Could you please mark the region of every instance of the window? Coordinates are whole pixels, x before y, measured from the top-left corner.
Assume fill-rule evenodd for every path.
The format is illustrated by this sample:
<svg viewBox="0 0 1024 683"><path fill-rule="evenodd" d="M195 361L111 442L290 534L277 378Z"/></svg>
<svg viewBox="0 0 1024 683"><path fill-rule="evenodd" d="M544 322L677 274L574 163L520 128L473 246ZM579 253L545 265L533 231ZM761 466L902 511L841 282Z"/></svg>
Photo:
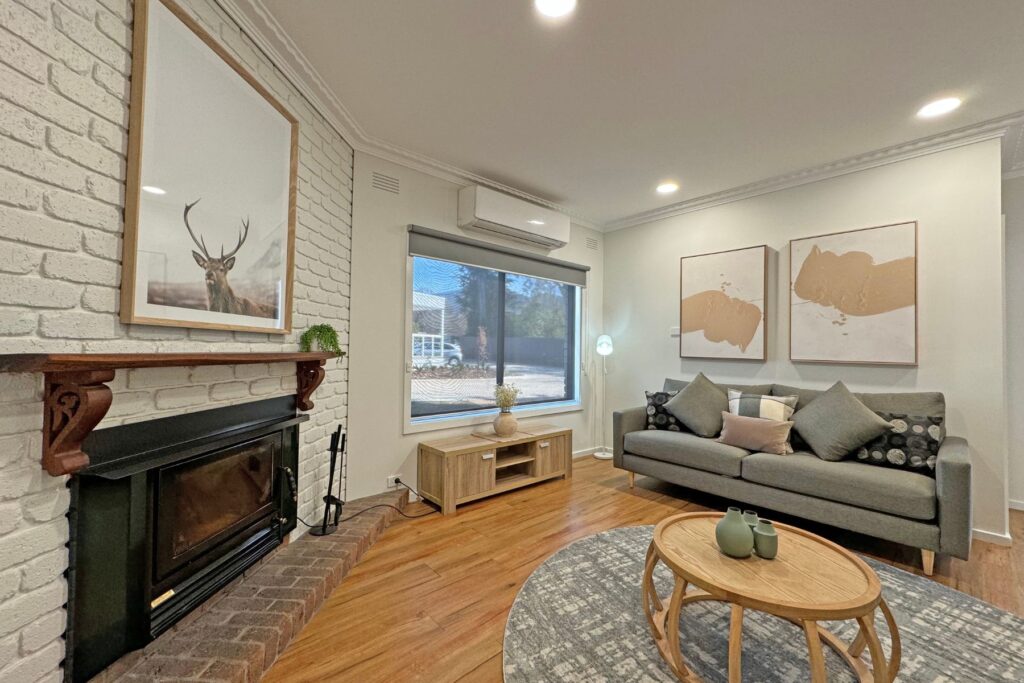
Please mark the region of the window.
<svg viewBox="0 0 1024 683"><path fill-rule="evenodd" d="M412 257L410 411L413 422L494 409L493 391L496 384L515 384L520 390L520 405L528 406L576 401L577 393L579 287L557 281L415 255Z"/></svg>

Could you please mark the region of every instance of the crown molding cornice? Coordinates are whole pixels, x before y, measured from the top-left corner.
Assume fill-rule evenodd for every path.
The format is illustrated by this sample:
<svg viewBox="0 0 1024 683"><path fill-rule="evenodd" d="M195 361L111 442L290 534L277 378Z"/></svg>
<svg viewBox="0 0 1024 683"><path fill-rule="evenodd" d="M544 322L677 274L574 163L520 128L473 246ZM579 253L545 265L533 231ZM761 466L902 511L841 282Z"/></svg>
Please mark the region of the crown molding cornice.
<svg viewBox="0 0 1024 683"><path fill-rule="evenodd" d="M649 211L635 214L605 224L605 232L609 232L775 192L911 159L991 139L998 139L1005 135L1009 127L1024 120L1024 112L1018 112L975 125L923 138L814 167L752 183L716 193L694 198Z"/></svg>
<svg viewBox="0 0 1024 683"><path fill-rule="evenodd" d="M480 184L549 208L570 216L574 223L600 231L601 226L576 212L556 203L430 157L390 143L367 132L346 108L260 0L215 0L243 31L266 55L317 111L354 149L457 184Z"/></svg>
<svg viewBox="0 0 1024 683"><path fill-rule="evenodd" d="M366 131L331 90L266 7L261 0L215 0L312 106L354 149L456 184L480 184L569 215L574 223L599 231L609 232L829 179L1003 136L1011 125L1024 123L1024 112L1019 112L971 126L923 138L691 199L600 224L561 205L439 160L390 143ZM1014 167L1003 175L1004 180L1024 175L1024 168Z"/></svg>

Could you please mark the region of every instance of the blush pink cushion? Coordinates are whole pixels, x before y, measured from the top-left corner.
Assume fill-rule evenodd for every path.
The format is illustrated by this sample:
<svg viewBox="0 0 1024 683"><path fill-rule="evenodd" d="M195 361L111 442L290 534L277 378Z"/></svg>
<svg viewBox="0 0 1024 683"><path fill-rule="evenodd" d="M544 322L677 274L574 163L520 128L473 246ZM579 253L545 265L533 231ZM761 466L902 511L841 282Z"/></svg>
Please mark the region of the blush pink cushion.
<svg viewBox="0 0 1024 683"><path fill-rule="evenodd" d="M793 450L789 442L790 431L794 423L790 421L779 421L767 419L734 415L727 412L722 412L723 427L718 441L730 445L753 451L777 454L792 454Z"/></svg>

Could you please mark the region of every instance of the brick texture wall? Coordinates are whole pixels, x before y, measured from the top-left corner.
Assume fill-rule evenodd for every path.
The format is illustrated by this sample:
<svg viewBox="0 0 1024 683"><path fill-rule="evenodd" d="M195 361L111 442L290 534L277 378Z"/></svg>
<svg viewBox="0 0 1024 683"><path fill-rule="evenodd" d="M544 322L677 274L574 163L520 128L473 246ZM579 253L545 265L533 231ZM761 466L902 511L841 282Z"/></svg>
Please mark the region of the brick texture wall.
<svg viewBox="0 0 1024 683"><path fill-rule="evenodd" d="M0 0L0 352L143 352L295 350L297 334L282 336L121 325L117 319L120 273L132 18L131 0ZM54 478L41 471L42 376L0 374L0 682L60 681L65 622L68 494L65 478ZM297 332L313 322L328 321L339 330L344 348L347 344L353 150L323 120L212 0L181 0L182 4L300 119L295 289L293 320ZM294 390L294 364L226 367L173 368L117 372L114 401L102 427L290 393ZM304 429L300 459L300 516L314 518L326 484L326 450L331 430L347 416L347 362L333 361L315 397L316 407Z"/></svg>

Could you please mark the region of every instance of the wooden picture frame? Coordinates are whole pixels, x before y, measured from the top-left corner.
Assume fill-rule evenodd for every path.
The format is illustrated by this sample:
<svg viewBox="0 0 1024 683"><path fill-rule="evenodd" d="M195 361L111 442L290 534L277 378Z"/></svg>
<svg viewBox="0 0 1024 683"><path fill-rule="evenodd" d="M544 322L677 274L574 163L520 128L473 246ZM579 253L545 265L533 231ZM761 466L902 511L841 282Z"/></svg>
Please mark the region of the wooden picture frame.
<svg viewBox="0 0 1024 683"><path fill-rule="evenodd" d="M122 323L288 334L292 325L299 122L290 111L184 9L172 0L136 0L134 6L132 71L129 124L120 317ZM203 74L208 91L216 96L193 103L161 108L158 119L175 121L179 128L159 136L164 147L147 146L146 131L147 76L155 67L154 88L174 89L174 70L159 71L161 59L170 64L187 58L210 70ZM168 150L167 139L190 148L198 157L197 168L234 164L244 172L242 180L221 174L224 184L221 194L196 191L192 177L177 168L169 174L189 190L146 185L145 172L153 176L150 158L174 158L173 154L160 155L153 149ZM155 285L140 255L140 247L149 247L154 237L164 242L175 238L179 244L163 253L164 280ZM258 133L273 130L274 137L261 136L260 144L212 150L202 134L227 130L226 140L253 139ZM205 228L218 227L220 235L204 234L203 228L189 226L189 208L205 195L210 197L196 212ZM234 160L247 154L267 154L274 162L265 166ZM148 196L154 189L176 194L175 200L156 205ZM180 124L189 117L206 125L190 140L180 133L195 130ZM257 216L241 209L242 197L254 200ZM251 248L272 239L261 257ZM250 223L254 224L254 241L248 245ZM249 116L232 116L242 105ZM231 222L210 220L231 214ZM160 221L151 220L158 208L162 213ZM223 85L219 90L208 87L214 81ZM172 53L174 42L186 48ZM151 28L162 31L151 41ZM225 245L216 256L218 238ZM159 251L145 251L150 260ZM238 239L234 252L225 251ZM227 279L233 268L235 284ZM189 272L187 260L195 260Z"/></svg>
<svg viewBox="0 0 1024 683"><path fill-rule="evenodd" d="M918 273L919 236L918 222L914 220L789 240L789 358L793 363L820 363L914 367L918 365L919 350ZM796 307L814 307L812 316ZM803 284L798 283L802 275L806 278ZM798 286L808 298L797 292Z"/></svg>
<svg viewBox="0 0 1024 683"><path fill-rule="evenodd" d="M679 345L681 358L728 360L766 361L768 350L767 328L769 249L767 244L680 257L680 324ZM687 274L687 262L691 270Z"/></svg>

